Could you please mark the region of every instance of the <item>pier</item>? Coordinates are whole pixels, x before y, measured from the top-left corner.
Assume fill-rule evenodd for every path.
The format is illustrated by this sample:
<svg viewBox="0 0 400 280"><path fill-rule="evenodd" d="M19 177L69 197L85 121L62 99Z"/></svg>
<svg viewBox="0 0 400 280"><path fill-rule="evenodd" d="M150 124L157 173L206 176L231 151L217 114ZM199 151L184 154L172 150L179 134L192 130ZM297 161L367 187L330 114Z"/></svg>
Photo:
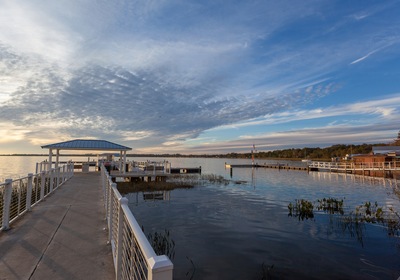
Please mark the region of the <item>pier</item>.
<svg viewBox="0 0 400 280"><path fill-rule="evenodd" d="M238 168L262 168L279 169L294 170L298 170L307 171L308 169L308 167L295 166L291 166L286 164L260 164L256 163L252 164L229 164L225 163L225 168L231 168L229 169Z"/></svg>
<svg viewBox="0 0 400 280"><path fill-rule="evenodd" d="M0 232L0 279L115 279L113 260L110 246L107 242L107 236L103 193L101 187L101 177L99 172L94 173L76 173L71 179L66 182L23 216L12 224L9 230Z"/></svg>
<svg viewBox="0 0 400 280"><path fill-rule="evenodd" d="M5 279L134 279L167 280L172 279L173 265L167 256L156 254L150 244L129 208L127 198L122 197L103 164L100 172L89 172L73 173L73 164L69 163L69 168L61 167L13 181L8 181L4 184L0 184L0 193L4 202L0 206L0 216L2 220L0 235L0 278Z"/></svg>
<svg viewBox="0 0 400 280"><path fill-rule="evenodd" d="M229 164L225 163L225 168L230 168L232 174L233 168L268 168L272 169L293 170L298 170L310 172L310 171L321 172L328 172L343 173L366 176L377 177L400 179L400 162L396 161L391 162L386 162L364 163L340 162L312 162L308 163L306 167L292 166L285 164L260 164L256 163L252 164Z"/></svg>
<svg viewBox="0 0 400 280"><path fill-rule="evenodd" d="M132 279L171 280L173 273L173 264L167 256L156 254L133 215L128 205L128 200L120 194L109 173L111 167L117 167L119 174L126 174L126 151L132 148L101 140L74 140L41 147L49 149L49 160L41 165L41 173L31 174L26 177L15 180L9 179L0 185L0 279ZM60 150L93 150L120 151L120 162L100 162L100 170L92 172L82 166L82 173L75 173L73 161L60 167ZM56 160L53 168L53 150L56 150ZM109 171L104 164L108 164Z"/></svg>
<svg viewBox="0 0 400 280"><path fill-rule="evenodd" d="M400 179L400 161L387 161L385 162L359 163L347 162L311 162L308 167L310 171L329 172L343 173L359 175L368 176L389 178Z"/></svg>

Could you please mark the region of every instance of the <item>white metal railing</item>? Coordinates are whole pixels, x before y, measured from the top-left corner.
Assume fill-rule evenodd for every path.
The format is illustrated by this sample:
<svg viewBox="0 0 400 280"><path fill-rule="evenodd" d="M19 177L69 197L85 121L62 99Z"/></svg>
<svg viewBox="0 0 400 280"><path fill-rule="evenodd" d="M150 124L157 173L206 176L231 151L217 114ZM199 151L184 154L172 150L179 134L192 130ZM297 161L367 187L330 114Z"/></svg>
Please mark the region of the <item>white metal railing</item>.
<svg viewBox="0 0 400 280"><path fill-rule="evenodd" d="M108 226L109 241L111 245L116 277L117 280L126 279L170 280L173 276L173 265L169 258L165 255L157 256L138 223L137 222L128 206L128 198L122 197L117 189L116 185L111 179L104 165L101 165L101 172L107 222Z"/></svg>
<svg viewBox="0 0 400 280"><path fill-rule="evenodd" d="M312 168L331 169L337 169L344 170L348 169L363 170L363 169L368 170L400 170L400 162L398 161L391 161L389 162L372 162L368 163L368 162L363 163L351 162L311 162L308 166Z"/></svg>
<svg viewBox="0 0 400 280"><path fill-rule="evenodd" d="M70 162L65 165L49 170L34 174L31 173L26 177L14 180L10 179L6 179L5 182L0 184L0 215L1 231L8 230L11 223L31 209L31 208L41 201L61 185L73 176L73 163Z"/></svg>
<svg viewBox="0 0 400 280"><path fill-rule="evenodd" d="M139 161L137 162L133 161L129 162L129 167L131 171L137 170L139 169L145 171L157 171L161 172L165 174L170 174L171 172L171 163L167 161L163 160L165 161Z"/></svg>

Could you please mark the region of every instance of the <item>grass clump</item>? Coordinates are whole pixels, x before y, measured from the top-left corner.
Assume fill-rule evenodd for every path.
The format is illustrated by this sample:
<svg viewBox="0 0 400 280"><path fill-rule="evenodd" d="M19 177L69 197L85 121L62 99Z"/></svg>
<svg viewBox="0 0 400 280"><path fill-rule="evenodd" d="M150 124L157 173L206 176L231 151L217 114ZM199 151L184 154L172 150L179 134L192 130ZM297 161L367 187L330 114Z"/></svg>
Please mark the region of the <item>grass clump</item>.
<svg viewBox="0 0 400 280"><path fill-rule="evenodd" d="M344 213L343 206L344 202L343 199L339 200L340 199L330 198L325 198L321 199L318 199L317 201L318 203L317 210L321 211L321 210L330 214L334 214L337 213L343 215Z"/></svg>
<svg viewBox="0 0 400 280"><path fill-rule="evenodd" d="M193 174L188 175L184 175L176 175L167 177L167 181L153 181L147 182L138 180L133 182L118 182L117 185L118 190L122 193L141 192L164 191L170 191L176 189L189 189L194 187L199 186L210 184L215 184L226 185L231 182L222 176L213 174L203 174L205 175Z"/></svg>
<svg viewBox="0 0 400 280"><path fill-rule="evenodd" d="M298 200L296 199L294 204L290 203L288 204L289 214L287 215L291 216L298 217L299 220L310 219L314 218L314 214L313 212L314 206L310 201L303 199Z"/></svg>

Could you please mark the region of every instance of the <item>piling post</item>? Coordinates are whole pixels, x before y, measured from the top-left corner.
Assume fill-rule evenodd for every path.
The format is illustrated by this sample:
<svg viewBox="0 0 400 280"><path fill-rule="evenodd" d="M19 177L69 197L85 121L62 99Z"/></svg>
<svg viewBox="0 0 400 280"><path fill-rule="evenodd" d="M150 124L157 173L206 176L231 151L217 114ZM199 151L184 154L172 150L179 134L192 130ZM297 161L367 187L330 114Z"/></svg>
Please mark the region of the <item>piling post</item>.
<svg viewBox="0 0 400 280"><path fill-rule="evenodd" d="M26 210L29 211L31 210L31 206L32 192L32 188L33 174L31 173L29 173L28 176L27 194L26 201Z"/></svg>
<svg viewBox="0 0 400 280"><path fill-rule="evenodd" d="M12 186L12 179L6 179L5 182L6 183L4 191L3 204L3 211L2 224L1 231L4 231L9 230L10 207L11 202Z"/></svg>

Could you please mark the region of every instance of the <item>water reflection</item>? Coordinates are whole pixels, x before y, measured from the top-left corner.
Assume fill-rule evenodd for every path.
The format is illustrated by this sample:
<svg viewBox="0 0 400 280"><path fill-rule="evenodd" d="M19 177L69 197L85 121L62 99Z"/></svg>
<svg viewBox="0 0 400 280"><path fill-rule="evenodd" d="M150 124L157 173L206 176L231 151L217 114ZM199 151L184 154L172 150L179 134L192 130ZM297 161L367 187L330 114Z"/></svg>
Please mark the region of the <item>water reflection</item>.
<svg viewBox="0 0 400 280"><path fill-rule="evenodd" d="M322 172L309 172L310 176L314 179L324 181L338 182L343 181L353 183L369 184L376 185L381 185L398 186L400 185L400 181L395 179L391 179L380 177L374 177L358 175L342 173Z"/></svg>
<svg viewBox="0 0 400 280"><path fill-rule="evenodd" d="M127 193L123 195L128 199L128 200L130 204L139 205L139 203L146 201L150 202L163 201L169 201L171 198L171 191L155 191L149 192L151 191L147 192L137 192Z"/></svg>
<svg viewBox="0 0 400 280"><path fill-rule="evenodd" d="M388 232L376 224L352 224L345 220L340 220L340 211L325 212L324 207L314 212L314 218L301 220L288 217L288 204L296 199L308 199L318 206L318 199L333 197L344 200L343 212L348 213L367 201L377 201L381 207L393 207L397 212L400 208L399 198L393 195L392 189L398 186L392 181L382 178L377 181L334 174L315 174L299 171L286 171L259 169L235 169L230 184L207 184L191 189L179 189L171 191L169 200L143 200L143 194L129 198L131 208L140 225L143 225L147 232L160 232L167 228L175 243L174 272L174 279L268 279L267 276L273 279L389 279L400 276L400 252L395 238L388 238ZM229 171L222 168L219 174L230 177ZM215 161L212 166L218 166ZM208 167L203 162L204 169Z"/></svg>

